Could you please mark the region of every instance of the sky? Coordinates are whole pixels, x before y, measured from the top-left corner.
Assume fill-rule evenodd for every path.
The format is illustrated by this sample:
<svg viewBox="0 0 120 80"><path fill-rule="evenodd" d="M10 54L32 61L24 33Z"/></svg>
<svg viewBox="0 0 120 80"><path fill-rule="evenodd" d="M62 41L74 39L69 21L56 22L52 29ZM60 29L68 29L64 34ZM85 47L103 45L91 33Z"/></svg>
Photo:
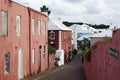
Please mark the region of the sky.
<svg viewBox="0 0 120 80"><path fill-rule="evenodd" d="M50 18L59 18L63 21L78 22L84 22L92 24L110 24L112 23L113 25L120 26L120 0L17 0L29 5L31 7L37 10L40 10L40 7L44 6L42 5L47 5L51 11Z"/></svg>

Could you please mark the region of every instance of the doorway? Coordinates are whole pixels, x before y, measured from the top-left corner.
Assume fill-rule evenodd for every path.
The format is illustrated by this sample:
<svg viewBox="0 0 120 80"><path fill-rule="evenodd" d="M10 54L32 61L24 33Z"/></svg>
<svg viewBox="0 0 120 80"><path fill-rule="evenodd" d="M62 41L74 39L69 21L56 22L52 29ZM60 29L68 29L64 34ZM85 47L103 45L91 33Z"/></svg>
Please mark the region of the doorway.
<svg viewBox="0 0 120 80"><path fill-rule="evenodd" d="M18 80L22 78L23 78L23 49L21 48L19 48L18 53Z"/></svg>
<svg viewBox="0 0 120 80"><path fill-rule="evenodd" d="M38 55L38 68L40 72L41 70L41 50L39 50Z"/></svg>

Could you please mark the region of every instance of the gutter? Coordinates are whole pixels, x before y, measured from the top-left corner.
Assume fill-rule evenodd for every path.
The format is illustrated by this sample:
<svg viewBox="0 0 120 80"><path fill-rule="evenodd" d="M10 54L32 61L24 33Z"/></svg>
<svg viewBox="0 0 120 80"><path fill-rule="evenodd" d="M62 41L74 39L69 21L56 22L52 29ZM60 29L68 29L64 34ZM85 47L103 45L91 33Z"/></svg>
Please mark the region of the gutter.
<svg viewBox="0 0 120 80"><path fill-rule="evenodd" d="M28 12L29 22L29 73L31 73L31 17L30 8L28 6L27 10L28 8Z"/></svg>

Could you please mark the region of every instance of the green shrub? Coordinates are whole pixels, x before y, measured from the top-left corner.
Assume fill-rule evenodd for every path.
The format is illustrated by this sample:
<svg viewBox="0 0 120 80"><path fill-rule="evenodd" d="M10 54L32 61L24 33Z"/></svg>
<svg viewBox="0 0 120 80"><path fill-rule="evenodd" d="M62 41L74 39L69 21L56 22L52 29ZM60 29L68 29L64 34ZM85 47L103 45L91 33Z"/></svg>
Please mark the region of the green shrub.
<svg viewBox="0 0 120 80"><path fill-rule="evenodd" d="M49 45L48 48L48 52L50 53L54 53L54 55L56 50L53 46Z"/></svg>
<svg viewBox="0 0 120 80"><path fill-rule="evenodd" d="M83 51L85 50L85 45L81 45L77 48L80 49Z"/></svg>
<svg viewBox="0 0 120 80"><path fill-rule="evenodd" d="M77 54L77 50L75 48L72 52L72 54L76 55Z"/></svg>
<svg viewBox="0 0 120 80"><path fill-rule="evenodd" d="M92 49L98 48L97 47L100 44L104 43L112 39L112 38L108 37L103 38L101 41L96 42L95 44L90 48L87 47L88 44L87 45L83 45L79 47L80 48L83 50L82 57L85 58L87 61L90 61L91 60L91 53L92 53ZM86 47L87 47L87 48Z"/></svg>
<svg viewBox="0 0 120 80"><path fill-rule="evenodd" d="M90 61L91 57L91 53L92 49L90 48L85 51L84 52L82 55L82 57L83 57L88 61Z"/></svg>
<svg viewBox="0 0 120 80"><path fill-rule="evenodd" d="M80 49L83 51L85 51L87 47L89 50L90 46L90 40L86 38L85 38L81 41L84 43L77 48Z"/></svg>
<svg viewBox="0 0 120 80"><path fill-rule="evenodd" d="M93 45L92 46L93 49L97 48L98 45L106 42L112 39L111 37L106 37L104 38L100 41L97 42Z"/></svg>
<svg viewBox="0 0 120 80"><path fill-rule="evenodd" d="M51 70L49 66L47 69L46 67L46 71L47 71Z"/></svg>

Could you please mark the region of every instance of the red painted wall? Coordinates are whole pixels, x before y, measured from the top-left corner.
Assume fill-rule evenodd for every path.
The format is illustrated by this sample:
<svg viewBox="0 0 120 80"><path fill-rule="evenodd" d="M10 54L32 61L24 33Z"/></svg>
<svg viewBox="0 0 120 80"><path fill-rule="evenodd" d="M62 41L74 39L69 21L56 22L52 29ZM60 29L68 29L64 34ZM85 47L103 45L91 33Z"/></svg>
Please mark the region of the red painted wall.
<svg viewBox="0 0 120 80"><path fill-rule="evenodd" d="M117 29L119 30L115 30L113 33L113 37L112 40L107 42L103 44L101 44L96 48L92 50L91 61L89 62L88 63L85 59L84 64L84 69L86 74L87 80L119 80L120 78L120 53L119 55L120 51L120 39L119 41L120 37L119 35L120 33L120 29ZM109 48L112 48L116 50L117 52L118 50L118 54L119 58L117 60L113 55L112 57L109 53Z"/></svg>
<svg viewBox="0 0 120 80"><path fill-rule="evenodd" d="M62 42L62 47L60 47L64 50L65 56L64 55L65 59L64 57L65 61L66 63L67 61L67 59L71 52L72 48L72 31L62 31L61 34L62 34L61 38L62 36L61 44Z"/></svg>
<svg viewBox="0 0 120 80"><path fill-rule="evenodd" d="M63 49L65 54L65 59L66 57L66 55L67 57L70 52L71 52L72 48L72 31L62 30L61 33L61 49ZM55 39L52 40L48 38L49 45L50 44L52 43L50 42L54 42L54 46L56 49L57 51L59 47L59 30L53 30L51 31L55 32ZM50 34L51 30L49 30L48 32L48 36ZM66 58L65 61L66 63Z"/></svg>
<svg viewBox="0 0 120 80"><path fill-rule="evenodd" d="M48 30L48 44L51 44L51 42L55 43L53 44L56 50L58 50L59 46L59 31L58 30ZM55 34L55 39L51 39L50 40L49 35L51 31L53 31Z"/></svg>
<svg viewBox="0 0 120 80"><path fill-rule="evenodd" d="M55 59L55 55L56 54L52 53L53 54L49 53L49 68L54 68L55 67L54 63Z"/></svg>

